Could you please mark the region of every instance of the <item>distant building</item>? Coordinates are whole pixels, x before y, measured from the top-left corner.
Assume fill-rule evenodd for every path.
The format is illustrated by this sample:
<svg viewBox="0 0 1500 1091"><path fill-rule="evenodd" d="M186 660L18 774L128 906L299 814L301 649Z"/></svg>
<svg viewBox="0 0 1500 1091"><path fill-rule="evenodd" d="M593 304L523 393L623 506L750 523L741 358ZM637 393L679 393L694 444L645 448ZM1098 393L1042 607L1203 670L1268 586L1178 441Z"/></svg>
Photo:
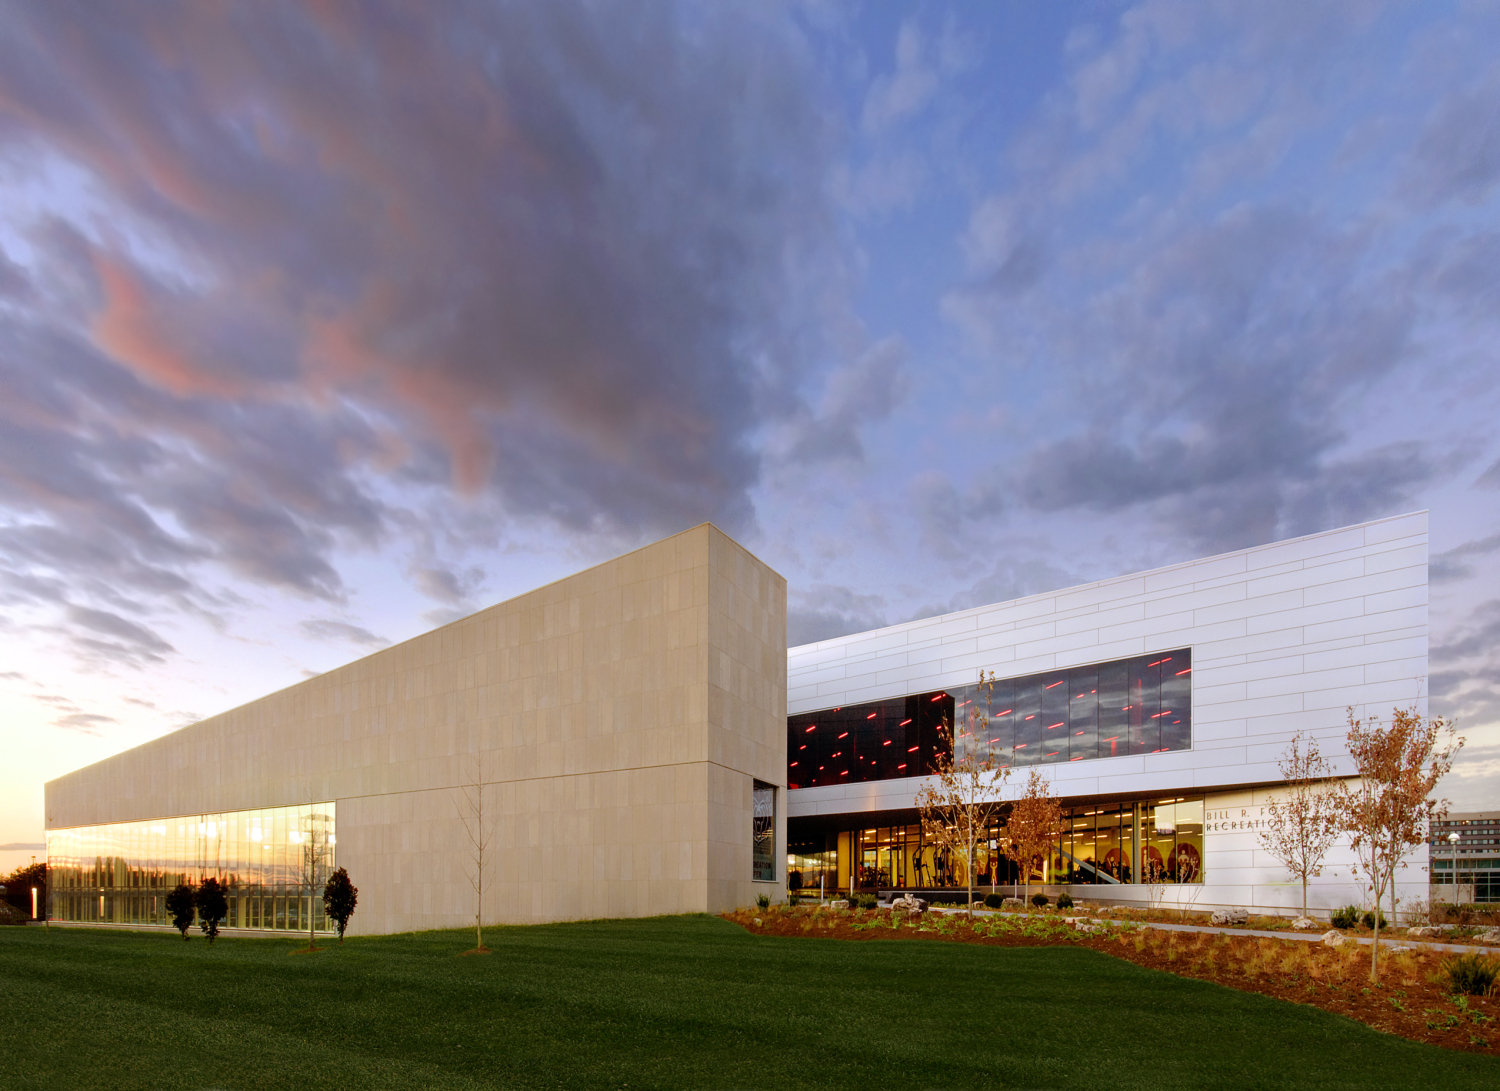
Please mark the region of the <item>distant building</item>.
<svg viewBox="0 0 1500 1091"><path fill-rule="evenodd" d="M1433 825L1430 843L1430 869L1434 899L1454 903L1500 903L1500 811L1478 812L1452 813ZM1459 835L1456 841L1449 840L1453 834Z"/></svg>

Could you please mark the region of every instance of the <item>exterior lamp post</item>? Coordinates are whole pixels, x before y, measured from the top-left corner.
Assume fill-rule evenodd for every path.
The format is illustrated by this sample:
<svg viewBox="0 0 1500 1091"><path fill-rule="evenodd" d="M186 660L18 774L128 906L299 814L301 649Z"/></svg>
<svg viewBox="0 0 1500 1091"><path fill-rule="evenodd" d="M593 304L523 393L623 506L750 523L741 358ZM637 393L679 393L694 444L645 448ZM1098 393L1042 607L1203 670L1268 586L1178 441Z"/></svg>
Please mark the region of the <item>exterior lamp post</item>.
<svg viewBox="0 0 1500 1091"><path fill-rule="evenodd" d="M1457 866L1456 862L1457 848L1461 836L1456 831L1450 833L1447 838L1450 845L1450 861L1452 870L1453 896L1455 906L1459 901L1459 890Z"/></svg>

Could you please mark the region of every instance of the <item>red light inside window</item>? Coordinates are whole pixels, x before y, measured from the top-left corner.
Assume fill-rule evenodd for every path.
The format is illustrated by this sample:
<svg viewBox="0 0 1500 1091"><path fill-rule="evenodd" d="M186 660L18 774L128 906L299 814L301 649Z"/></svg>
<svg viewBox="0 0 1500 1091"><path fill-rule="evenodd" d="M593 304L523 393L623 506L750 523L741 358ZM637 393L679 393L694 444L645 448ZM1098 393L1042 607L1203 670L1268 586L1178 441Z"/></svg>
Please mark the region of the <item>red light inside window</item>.
<svg viewBox="0 0 1500 1091"><path fill-rule="evenodd" d="M1192 668L1188 668L1181 671L1176 672L1176 675L1179 676L1191 673Z"/></svg>
<svg viewBox="0 0 1500 1091"><path fill-rule="evenodd" d="M847 731L837 736L838 739L846 738L849 733Z"/></svg>
<svg viewBox="0 0 1500 1091"><path fill-rule="evenodd" d="M903 769L907 767L905 763L900 764L896 767L899 769Z"/></svg>
<svg viewBox="0 0 1500 1091"><path fill-rule="evenodd" d="M883 745L887 746L892 744L892 740L885 740L882 745Z"/></svg>
<svg viewBox="0 0 1500 1091"><path fill-rule="evenodd" d="M905 726L911 723L912 721L910 718L901 722L898 726Z"/></svg>
<svg viewBox="0 0 1500 1091"><path fill-rule="evenodd" d="M789 767L796 767L799 763L795 761L789 763Z"/></svg>
<svg viewBox="0 0 1500 1091"><path fill-rule="evenodd" d="M1065 725L1065 720L1048 726L1048 730L1054 729Z"/></svg>
<svg viewBox="0 0 1500 1091"><path fill-rule="evenodd" d="M908 753L917 751L919 747L913 746L908 749Z"/></svg>
<svg viewBox="0 0 1500 1091"><path fill-rule="evenodd" d="M876 718L877 713L872 713L867 716L867 720Z"/></svg>
<svg viewBox="0 0 1500 1091"><path fill-rule="evenodd" d="M810 733L816 730L816 725L812 725L805 729L805 733Z"/></svg>
<svg viewBox="0 0 1500 1091"><path fill-rule="evenodd" d="M1066 680L1064 679L1046 686L1044 689L1050 690L1050 689L1062 684Z"/></svg>

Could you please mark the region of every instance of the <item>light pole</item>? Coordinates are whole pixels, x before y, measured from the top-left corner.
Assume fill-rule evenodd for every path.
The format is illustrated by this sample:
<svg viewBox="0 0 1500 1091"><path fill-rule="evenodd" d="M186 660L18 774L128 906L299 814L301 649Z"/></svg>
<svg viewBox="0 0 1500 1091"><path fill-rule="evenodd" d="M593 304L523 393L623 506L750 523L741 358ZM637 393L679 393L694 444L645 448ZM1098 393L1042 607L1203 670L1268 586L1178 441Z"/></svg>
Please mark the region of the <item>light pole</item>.
<svg viewBox="0 0 1500 1091"><path fill-rule="evenodd" d="M1450 833L1447 838L1450 845L1450 861L1452 872L1453 894L1453 901L1455 906L1459 903L1458 875L1456 861L1457 847L1461 837L1456 831Z"/></svg>

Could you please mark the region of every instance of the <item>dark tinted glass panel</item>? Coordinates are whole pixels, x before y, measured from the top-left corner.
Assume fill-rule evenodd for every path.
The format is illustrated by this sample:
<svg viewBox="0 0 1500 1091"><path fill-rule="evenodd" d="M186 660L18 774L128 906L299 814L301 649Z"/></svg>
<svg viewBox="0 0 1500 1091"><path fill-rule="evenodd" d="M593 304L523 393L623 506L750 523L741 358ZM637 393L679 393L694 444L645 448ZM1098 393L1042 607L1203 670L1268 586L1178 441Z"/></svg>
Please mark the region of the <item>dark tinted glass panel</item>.
<svg viewBox="0 0 1500 1091"><path fill-rule="evenodd" d="M1096 667L1070 669L1068 682L1069 698L1068 724L1069 736L1069 760L1075 761L1098 756L1098 727L1097 718L1098 696L1098 671Z"/></svg>
<svg viewBox="0 0 1500 1091"><path fill-rule="evenodd" d="M1023 766L1191 748L1191 654L1184 649L1107 663L998 680L991 685L974 685L791 716L788 720L788 783L793 788L927 775L953 724L961 755L971 748L1002 765Z"/></svg>

